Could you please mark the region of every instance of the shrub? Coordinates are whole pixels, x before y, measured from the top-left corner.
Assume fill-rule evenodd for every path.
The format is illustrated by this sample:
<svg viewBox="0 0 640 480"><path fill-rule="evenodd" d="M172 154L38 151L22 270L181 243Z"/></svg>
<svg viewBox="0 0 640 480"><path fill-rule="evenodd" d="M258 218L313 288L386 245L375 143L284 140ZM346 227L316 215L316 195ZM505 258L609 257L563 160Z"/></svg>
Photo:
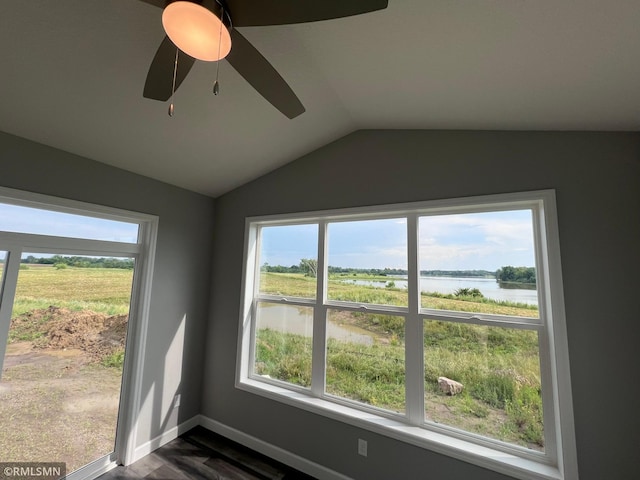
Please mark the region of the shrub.
<svg viewBox="0 0 640 480"><path fill-rule="evenodd" d="M104 356L101 362L103 366L110 368L122 369L124 360L124 349L119 349L105 356Z"/></svg>
<svg viewBox="0 0 640 480"><path fill-rule="evenodd" d="M497 408L504 409L506 404L514 400L516 392L516 385L515 380L505 375L490 373L479 382L470 385L470 392L473 397L484 402L489 405Z"/></svg>
<svg viewBox="0 0 640 480"><path fill-rule="evenodd" d="M481 291L476 288L459 288L454 292L454 296L457 297L465 298L478 299L485 298Z"/></svg>

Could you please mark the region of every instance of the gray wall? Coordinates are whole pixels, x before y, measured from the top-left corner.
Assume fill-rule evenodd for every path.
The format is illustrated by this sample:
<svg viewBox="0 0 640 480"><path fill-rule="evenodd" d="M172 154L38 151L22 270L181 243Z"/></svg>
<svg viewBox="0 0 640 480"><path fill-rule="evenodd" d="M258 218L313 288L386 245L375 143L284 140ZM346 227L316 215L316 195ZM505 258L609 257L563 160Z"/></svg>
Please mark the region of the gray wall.
<svg viewBox="0 0 640 480"><path fill-rule="evenodd" d="M145 363L142 396L144 406L140 419L138 446L199 413L201 396L202 375L203 337L209 312L210 263L214 200L203 196L16 137L0 132L0 186L29 191L151 214L159 216L159 227ZM171 409L170 402L177 390L183 394L180 409ZM184 336L179 327L184 317Z"/></svg>
<svg viewBox="0 0 640 480"><path fill-rule="evenodd" d="M357 479L431 478L436 479L499 479L500 475L251 394L234 389L234 382L243 253L244 220L247 216L553 188L557 198L580 477L585 480L632 478L636 471L640 426L638 411L638 308L635 300L640 290L640 218L640 138L639 134L409 131L358 131L223 196L216 200L212 309L208 334L203 406L204 415ZM356 438L369 439L369 457L356 455Z"/></svg>

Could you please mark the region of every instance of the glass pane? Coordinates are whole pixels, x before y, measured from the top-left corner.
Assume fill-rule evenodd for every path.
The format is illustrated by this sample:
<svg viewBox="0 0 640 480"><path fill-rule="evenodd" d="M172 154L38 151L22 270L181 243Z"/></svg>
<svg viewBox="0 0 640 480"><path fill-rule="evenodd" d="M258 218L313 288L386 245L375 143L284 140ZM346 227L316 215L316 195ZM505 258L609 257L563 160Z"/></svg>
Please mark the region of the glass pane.
<svg viewBox="0 0 640 480"><path fill-rule="evenodd" d="M404 317L398 316L371 314L338 310L328 310L327 326L326 393L396 412L405 412L405 345L404 341L405 323Z"/></svg>
<svg viewBox="0 0 640 480"><path fill-rule="evenodd" d="M540 451L544 450L543 414L539 359L538 335L535 331L426 320L424 325L425 383L425 420L447 425L495 439Z"/></svg>
<svg viewBox="0 0 640 480"><path fill-rule="evenodd" d="M367 304L407 306L408 302L407 283L407 227L405 218L333 223L328 225L328 263L329 267L328 298L332 300L339 300Z"/></svg>
<svg viewBox="0 0 640 480"><path fill-rule="evenodd" d="M3 283L3 278L5 263L7 259L7 252L5 251L0 251L0 290L1 292L2 281Z"/></svg>
<svg viewBox="0 0 640 480"><path fill-rule="evenodd" d="M264 302L257 304L254 374L310 388L311 380L313 322L313 308Z"/></svg>
<svg viewBox="0 0 640 480"><path fill-rule="evenodd" d="M261 270L259 286L259 293L306 298L315 298L316 294L318 226L314 225L295 225L262 227L260 231L260 244L259 263Z"/></svg>
<svg viewBox="0 0 640 480"><path fill-rule="evenodd" d="M22 264L19 273L0 388L0 424L6 426L0 432L0 449L3 461L65 461L69 472L112 452L114 448L133 273L133 259L111 259L130 268L108 268L104 265L77 266L65 262L65 257L60 257L57 264ZM40 254L30 254L34 258L40 258Z"/></svg>
<svg viewBox="0 0 640 480"><path fill-rule="evenodd" d="M536 285L534 238L531 210L444 215L421 217L419 223L420 280L421 306L426 308L538 318L538 299Z"/></svg>
<svg viewBox="0 0 640 480"><path fill-rule="evenodd" d="M104 219L87 216L64 213L47 210L0 203L0 230L9 232L48 235L63 237L122 242L127 243L136 243L138 236L138 224Z"/></svg>

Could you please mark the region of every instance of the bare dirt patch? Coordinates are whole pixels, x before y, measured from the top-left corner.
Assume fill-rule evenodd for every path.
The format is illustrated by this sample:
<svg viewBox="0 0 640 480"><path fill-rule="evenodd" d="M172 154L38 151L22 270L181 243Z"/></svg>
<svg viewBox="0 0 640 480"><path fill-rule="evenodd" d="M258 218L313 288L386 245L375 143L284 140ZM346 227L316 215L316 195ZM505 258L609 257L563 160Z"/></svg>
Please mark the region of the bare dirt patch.
<svg viewBox="0 0 640 480"><path fill-rule="evenodd" d="M34 310L14 318L11 323L11 329L28 331L36 328L40 335L31 342L34 349L62 350L75 349L82 351L86 361L98 361L106 356L124 347L128 315L117 315L111 316L86 310L82 311L72 311L68 309L51 306L49 308Z"/></svg>
<svg viewBox="0 0 640 480"><path fill-rule="evenodd" d="M124 349L127 315L110 316L89 311L72 311L52 306L46 309L34 310L12 319L11 328L13 332L31 339L14 341L8 345L0 385L0 425L11 427L0 429L0 449L3 461L61 461L67 463L67 472L72 471L113 450L120 392L121 372L120 368L108 368L103 365L104 358Z"/></svg>

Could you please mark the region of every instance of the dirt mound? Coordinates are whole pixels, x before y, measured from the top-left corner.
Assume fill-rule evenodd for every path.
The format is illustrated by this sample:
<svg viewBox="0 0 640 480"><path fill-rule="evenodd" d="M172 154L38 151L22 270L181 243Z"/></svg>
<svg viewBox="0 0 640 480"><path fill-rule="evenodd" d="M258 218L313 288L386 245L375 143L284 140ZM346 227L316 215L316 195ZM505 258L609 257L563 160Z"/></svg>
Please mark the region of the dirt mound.
<svg viewBox="0 0 640 480"><path fill-rule="evenodd" d="M33 348L62 350L67 349L74 349L83 350L90 361L98 361L111 354L124 349L128 315L117 315L111 316L86 310L82 311L73 311L63 308L51 306L46 309L33 310L17 317L12 320L12 327L38 325L42 335L33 342Z"/></svg>

